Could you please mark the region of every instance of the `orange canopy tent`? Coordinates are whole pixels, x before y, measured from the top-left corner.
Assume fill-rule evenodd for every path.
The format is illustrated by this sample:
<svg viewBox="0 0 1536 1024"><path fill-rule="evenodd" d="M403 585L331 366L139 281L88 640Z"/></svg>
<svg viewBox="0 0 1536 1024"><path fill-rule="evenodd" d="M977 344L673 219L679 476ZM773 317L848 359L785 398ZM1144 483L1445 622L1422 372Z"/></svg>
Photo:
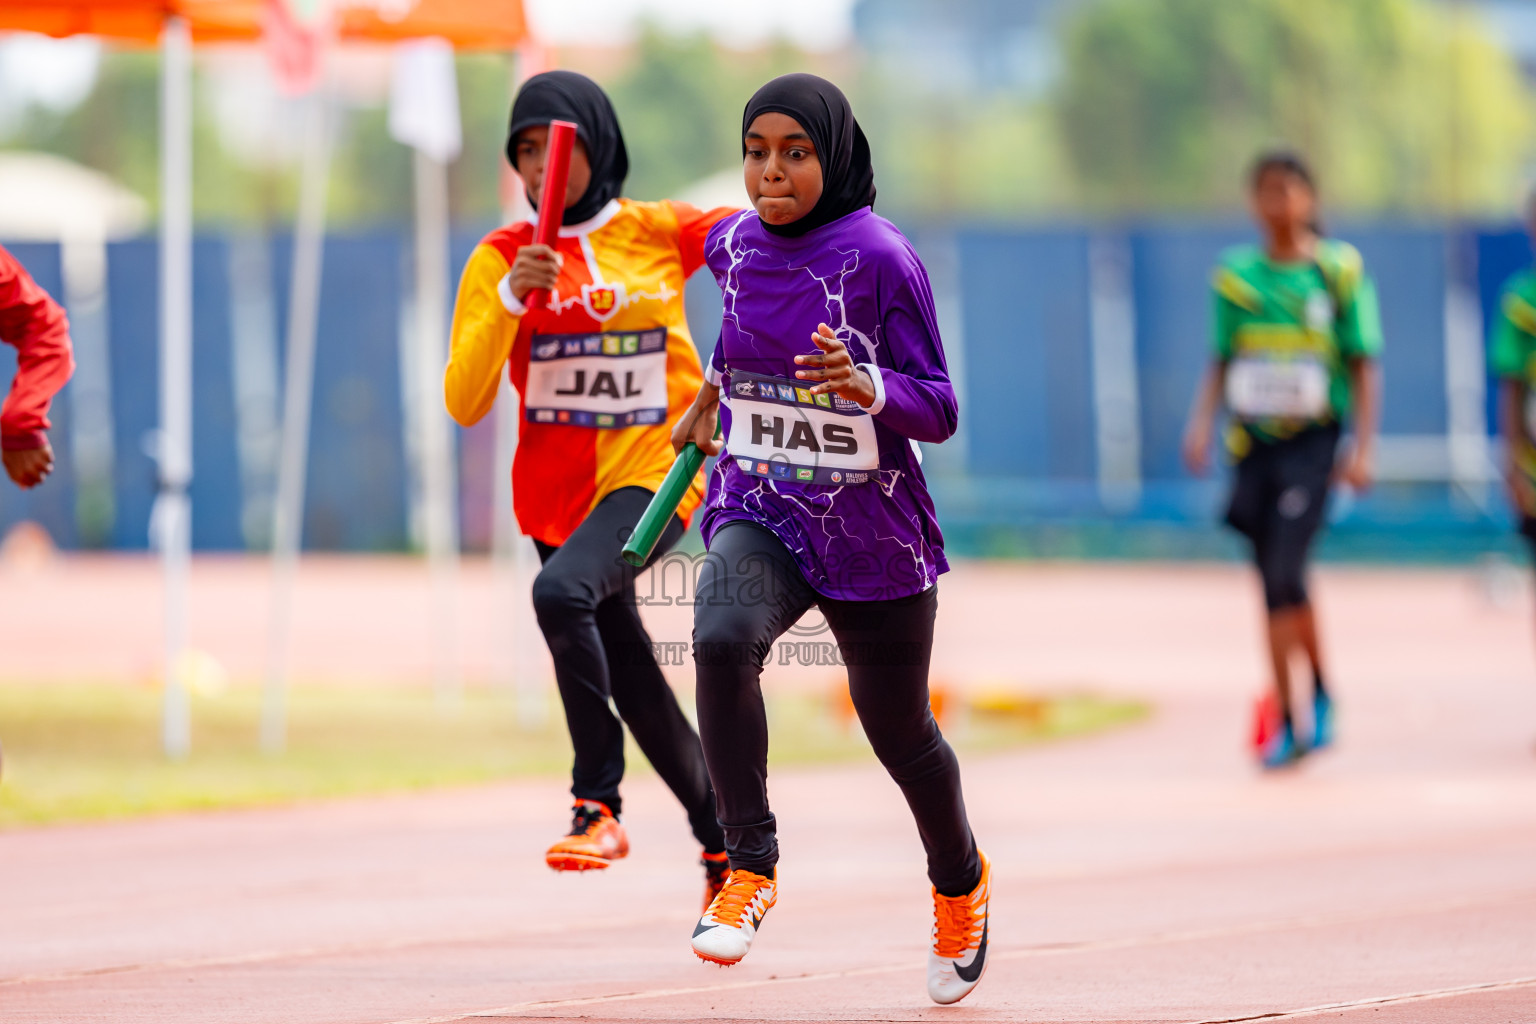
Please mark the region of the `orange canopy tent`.
<svg viewBox="0 0 1536 1024"><path fill-rule="evenodd" d="M187 649L188 581L191 555L192 387L191 46L195 43L231 43L260 41L275 14L292 23L292 0L5 0L0 5L0 31L30 31L56 37L86 35L161 48L160 174L160 426L157 450L159 493L150 519L151 540L163 555L165 588L163 747L170 756L184 756L190 749L189 697L180 677ZM338 41L388 43L436 37L460 49L513 49L528 35L521 0L408 0L405 11L377 0L318 0L329 17L330 36ZM307 241L302 208L294 262L294 282L305 286L305 296L290 302L290 378L284 412L285 465L279 480L279 504L288 504L289 538L282 542L284 515L279 514L274 552L282 572L284 542L296 559L307 434L324 199L322 158L317 187L305 189L318 196ZM281 747L281 696L264 712L263 740L274 734ZM292 351L295 333L301 333L302 357ZM283 479L290 479L290 501L283 502Z"/></svg>
<svg viewBox="0 0 1536 1024"><path fill-rule="evenodd" d="M0 9L0 30L35 32L56 37L86 34L141 44L158 44L166 21L175 16L186 20L195 43L252 41L261 37L267 4L264 0L8 0ZM341 0L334 6L337 37L346 41L387 42L438 36L463 49L512 49L526 37L527 31L521 0L416 0L402 16L375 3Z"/></svg>

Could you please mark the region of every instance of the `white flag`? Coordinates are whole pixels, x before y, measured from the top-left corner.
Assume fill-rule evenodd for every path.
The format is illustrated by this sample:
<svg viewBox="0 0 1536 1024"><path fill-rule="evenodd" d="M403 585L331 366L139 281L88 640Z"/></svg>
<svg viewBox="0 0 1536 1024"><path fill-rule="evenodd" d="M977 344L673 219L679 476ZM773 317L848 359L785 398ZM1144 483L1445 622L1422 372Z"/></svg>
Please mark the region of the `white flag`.
<svg viewBox="0 0 1536 1024"><path fill-rule="evenodd" d="M451 43L439 38L424 38L398 44L395 50L388 124L393 138L418 150L441 163L451 163L462 149L462 135L453 50Z"/></svg>

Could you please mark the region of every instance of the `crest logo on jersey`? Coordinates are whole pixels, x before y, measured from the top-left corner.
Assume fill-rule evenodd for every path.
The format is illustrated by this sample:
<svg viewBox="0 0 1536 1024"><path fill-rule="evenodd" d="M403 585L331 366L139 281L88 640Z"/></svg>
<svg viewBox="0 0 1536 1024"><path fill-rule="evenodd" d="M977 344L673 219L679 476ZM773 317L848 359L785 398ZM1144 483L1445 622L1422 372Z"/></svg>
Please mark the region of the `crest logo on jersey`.
<svg viewBox="0 0 1536 1024"><path fill-rule="evenodd" d="M590 316L597 321L606 321L619 311L625 305L625 293L623 283L598 285L588 284L582 285L582 302Z"/></svg>
<svg viewBox="0 0 1536 1024"><path fill-rule="evenodd" d="M542 359L552 359L560 354L562 346L561 342L557 339L546 343L541 344L535 347L534 354L535 358Z"/></svg>
<svg viewBox="0 0 1536 1024"><path fill-rule="evenodd" d="M752 397L755 393L755 389L752 381L738 381L735 385L735 392L739 395L747 397Z"/></svg>

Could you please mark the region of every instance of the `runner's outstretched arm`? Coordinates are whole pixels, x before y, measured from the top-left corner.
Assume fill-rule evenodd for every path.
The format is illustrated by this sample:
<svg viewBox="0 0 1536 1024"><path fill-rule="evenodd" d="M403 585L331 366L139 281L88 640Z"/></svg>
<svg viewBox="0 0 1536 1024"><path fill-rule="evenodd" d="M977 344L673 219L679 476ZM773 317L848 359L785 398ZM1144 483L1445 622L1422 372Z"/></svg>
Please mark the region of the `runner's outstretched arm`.
<svg viewBox="0 0 1536 1024"><path fill-rule="evenodd" d="M54 395L69 380L74 368L67 318L62 308L34 282L16 259L0 247L0 340L18 349L17 374L0 410L0 453L7 473L20 488L31 488L41 482L53 470L53 453L47 437L49 408Z"/></svg>
<svg viewBox="0 0 1536 1024"><path fill-rule="evenodd" d="M716 436L720 396L720 388L706 380L702 383L693 403L672 431L671 442L675 453L680 453L687 443L692 442L707 456L719 455L724 443Z"/></svg>
<svg viewBox="0 0 1536 1024"><path fill-rule="evenodd" d="M1226 365L1224 361L1216 360L1210 364L1195 393L1182 443L1184 461L1194 475L1203 475L1209 470L1210 450L1217 416L1222 404L1225 384Z"/></svg>
<svg viewBox="0 0 1536 1024"><path fill-rule="evenodd" d="M1358 491L1369 488L1374 479L1376 439L1378 434L1381 385L1379 367L1375 359L1359 358L1352 361L1349 368L1354 405L1354 442L1349 456L1340 472L1340 479Z"/></svg>

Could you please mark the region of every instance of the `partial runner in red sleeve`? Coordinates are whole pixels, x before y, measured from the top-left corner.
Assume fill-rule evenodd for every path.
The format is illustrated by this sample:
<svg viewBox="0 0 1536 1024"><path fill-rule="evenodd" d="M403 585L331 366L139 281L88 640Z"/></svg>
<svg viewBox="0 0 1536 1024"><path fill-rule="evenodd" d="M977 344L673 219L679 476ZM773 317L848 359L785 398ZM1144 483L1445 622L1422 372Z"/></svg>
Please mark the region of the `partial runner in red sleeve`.
<svg viewBox="0 0 1536 1024"><path fill-rule="evenodd" d="M66 313L31 277L10 253L0 246L0 340L18 349L18 371L0 410L0 452L6 472L19 487L30 488L40 483L54 469L53 453L46 433L50 425L47 415L52 398L70 378L74 366Z"/></svg>

